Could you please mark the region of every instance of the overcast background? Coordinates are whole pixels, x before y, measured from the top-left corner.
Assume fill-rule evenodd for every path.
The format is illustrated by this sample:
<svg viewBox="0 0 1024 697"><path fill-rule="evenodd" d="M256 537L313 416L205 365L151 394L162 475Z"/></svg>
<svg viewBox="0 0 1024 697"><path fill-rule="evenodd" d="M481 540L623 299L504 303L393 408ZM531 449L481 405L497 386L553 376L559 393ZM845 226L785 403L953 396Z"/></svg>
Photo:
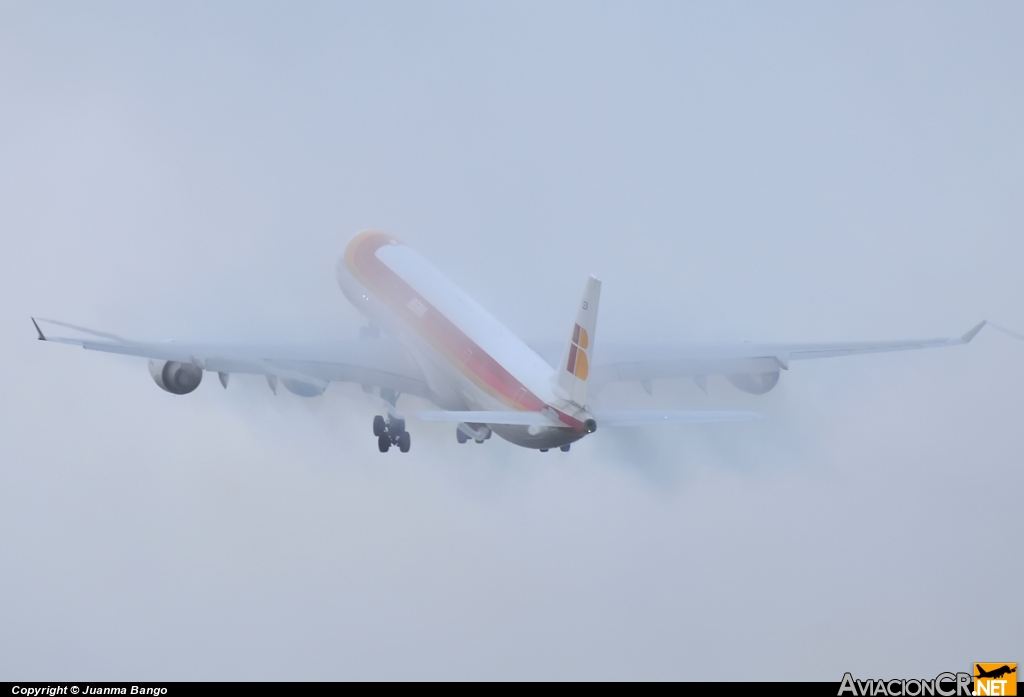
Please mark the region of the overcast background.
<svg viewBox="0 0 1024 697"><path fill-rule="evenodd" d="M1019 3L100 3L2 2L0 6L0 537L0 678L8 680L450 678L756 678L929 677L979 661L1023 661L1021 593L1024 344L986 328L969 347L796 363L772 393L755 399L713 379L707 397L687 382L610 389L602 398L620 405L759 409L771 418L758 424L601 431L564 453L524 451L500 440L457 446L451 425L414 423L412 453L379 455L369 427L374 411L352 388L333 386L321 400L271 393L262 379L237 376L225 392L213 378L185 398L155 387L142 361L36 342L29 315L52 317L143 339L295 341L354 338L361 321L336 288L332 266L350 235L372 227L402 236L524 338L564 339L587 272L605 281L596 351L603 341L765 340L804 341L958 336L984 318L1024 330L1024 7Z"/></svg>

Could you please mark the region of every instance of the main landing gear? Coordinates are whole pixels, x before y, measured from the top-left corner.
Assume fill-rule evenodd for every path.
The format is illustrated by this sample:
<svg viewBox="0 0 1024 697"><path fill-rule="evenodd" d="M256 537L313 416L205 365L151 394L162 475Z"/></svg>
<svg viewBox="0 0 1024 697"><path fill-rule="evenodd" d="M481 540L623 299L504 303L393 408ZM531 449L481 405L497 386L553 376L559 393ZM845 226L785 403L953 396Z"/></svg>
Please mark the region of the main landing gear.
<svg viewBox="0 0 1024 697"><path fill-rule="evenodd" d="M373 421L373 433L378 439L378 446L381 453L387 452L392 445L396 445L402 453L408 452L411 445L411 436L405 429L405 419L389 416L386 421L383 416L377 415Z"/></svg>
<svg viewBox="0 0 1024 697"><path fill-rule="evenodd" d="M565 444L567 445L559 446L559 450L563 452L569 452L570 448L570 444ZM542 448L538 450L541 452L547 452L550 450L547 448Z"/></svg>
<svg viewBox="0 0 1024 697"><path fill-rule="evenodd" d="M483 424L472 424L460 423L456 428L456 436L459 444L463 444L471 440L479 444L490 438L492 434L491 428Z"/></svg>

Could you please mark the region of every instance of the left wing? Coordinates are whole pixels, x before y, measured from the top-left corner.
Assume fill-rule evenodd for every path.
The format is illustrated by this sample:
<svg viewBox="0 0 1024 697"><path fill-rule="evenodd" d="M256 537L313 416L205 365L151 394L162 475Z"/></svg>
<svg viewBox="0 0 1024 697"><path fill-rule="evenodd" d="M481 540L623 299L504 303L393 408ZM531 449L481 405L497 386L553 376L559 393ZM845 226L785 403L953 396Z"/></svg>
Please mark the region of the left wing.
<svg viewBox="0 0 1024 697"><path fill-rule="evenodd" d="M226 375L237 373L266 375L273 388L279 378L290 391L309 396L322 392L330 382L348 382L390 389L396 392L429 397L429 389L419 368L400 343L388 337L315 345L263 346L196 344L173 342L142 342L58 321L32 318L40 340L81 346L86 349L193 365L205 371L219 373L226 387ZM44 333L40 323L61 328L63 333Z"/></svg>

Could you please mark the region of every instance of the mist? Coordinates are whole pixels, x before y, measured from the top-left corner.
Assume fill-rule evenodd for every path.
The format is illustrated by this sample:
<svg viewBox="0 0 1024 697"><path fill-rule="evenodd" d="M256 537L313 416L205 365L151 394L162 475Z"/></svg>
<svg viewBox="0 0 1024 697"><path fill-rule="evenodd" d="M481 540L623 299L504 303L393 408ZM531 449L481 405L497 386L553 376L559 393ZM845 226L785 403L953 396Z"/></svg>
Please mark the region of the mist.
<svg viewBox="0 0 1024 697"><path fill-rule="evenodd" d="M1023 331L1024 10L1019 3L699 4L661 3L4 3L0 9L0 353L6 368L0 414L0 680L679 679L815 679L919 677L1024 655L1020 598L1024 429L1024 343L986 328L966 347L794 363L771 393L755 398L712 378L707 395L683 380L609 387L599 398L608 406L759 410L761 423L601 430L564 453L525 451L498 439L458 446L452 425L412 422L413 451L380 455L370 429L375 410L355 386L333 385L318 399L271 393L262 377L234 376L226 391L210 376L188 397L161 392L142 361L38 342L29 316L49 317L145 340L297 343L355 338L364 321L337 290L333 265L352 234L375 227L401 236L525 340L564 340L587 273L604 281L594 360L603 342L834 341L958 336L984 318ZM414 412L428 403L402 396L398 406Z"/></svg>

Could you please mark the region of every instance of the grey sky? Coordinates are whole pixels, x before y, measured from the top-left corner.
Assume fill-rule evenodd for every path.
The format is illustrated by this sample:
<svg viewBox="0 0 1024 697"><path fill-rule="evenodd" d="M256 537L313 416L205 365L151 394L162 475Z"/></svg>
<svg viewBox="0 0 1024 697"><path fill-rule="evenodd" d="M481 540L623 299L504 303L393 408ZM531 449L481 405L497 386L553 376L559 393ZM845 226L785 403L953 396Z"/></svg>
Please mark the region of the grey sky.
<svg viewBox="0 0 1024 697"><path fill-rule="evenodd" d="M29 314L52 317L142 338L293 341L354 336L360 321L334 285L333 262L351 234L375 226L402 236L524 338L562 338L587 272L605 281L596 350L603 340L846 340L958 335L984 317L1023 330L1021 261L1024 256L1024 10L1019 3L697 4L657 3L98 3L4 2L0 10L0 354L7 369L0 401L0 679L407 678L756 678L925 677L983 660L1021 660L1021 483L1024 344L986 329L968 348L802 363L761 399L712 381L708 397L686 384L614 388L603 397L621 404L759 409L772 418L756 424L596 433L567 454L526 452L500 441L458 447L449 425L416 423L411 454L380 456L369 432L373 409L336 386L318 401L271 394L261 380L237 378L226 392L212 379L187 398L161 393L141 362L35 342Z"/></svg>

